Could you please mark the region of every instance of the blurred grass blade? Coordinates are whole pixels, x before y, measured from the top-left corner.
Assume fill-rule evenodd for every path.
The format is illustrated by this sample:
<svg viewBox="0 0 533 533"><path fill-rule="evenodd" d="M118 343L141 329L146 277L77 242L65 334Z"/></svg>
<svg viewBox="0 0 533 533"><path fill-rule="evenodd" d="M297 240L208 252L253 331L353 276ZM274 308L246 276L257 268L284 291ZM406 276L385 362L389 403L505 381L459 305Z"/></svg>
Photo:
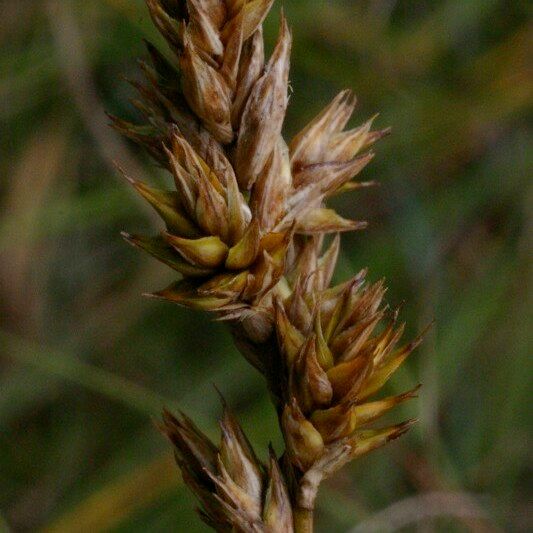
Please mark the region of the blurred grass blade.
<svg viewBox="0 0 533 533"><path fill-rule="evenodd" d="M131 516L137 511L146 507L159 498L165 492L177 486L179 479L174 459L171 455L165 455L154 460L148 464L137 468L131 472L92 494L73 510L60 518L44 529L41 533L91 533L99 531L109 531Z"/></svg>
<svg viewBox="0 0 533 533"><path fill-rule="evenodd" d="M70 354L65 354L43 347L4 331L0 331L0 341L6 348L7 355L19 363L32 367L47 375L60 377L140 412L148 416L158 415L164 406L174 406L175 402L145 388L122 377L80 360Z"/></svg>

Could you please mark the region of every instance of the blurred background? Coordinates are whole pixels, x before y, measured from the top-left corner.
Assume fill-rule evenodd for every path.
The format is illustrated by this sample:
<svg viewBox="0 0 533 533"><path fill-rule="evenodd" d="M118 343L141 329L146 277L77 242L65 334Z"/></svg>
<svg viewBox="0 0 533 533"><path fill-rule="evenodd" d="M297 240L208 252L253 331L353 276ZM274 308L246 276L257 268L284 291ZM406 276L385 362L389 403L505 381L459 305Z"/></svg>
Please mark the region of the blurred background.
<svg viewBox="0 0 533 533"><path fill-rule="evenodd" d="M371 279L387 278L391 305L406 301L402 310L412 336L435 317L437 325L390 387L393 392L423 382L421 397L400 414L420 417L421 423L403 439L358 461L324 485L320 493L318 531L531 531L531 403L531 307L528 260L532 242L531 133L527 126L533 95L531 4L525 0L285 0L284 6L295 35L290 109L286 123L287 138L297 131L342 88L352 87L358 95L357 124L378 112L377 127L393 126L393 135L378 144L376 159L362 177L379 180L381 187L348 195L337 203L343 214L370 221L369 230L344 237L338 281L368 265ZM201 314L140 297L173 281L173 273L124 244L118 232L152 229L152 217L112 167L116 159L136 178L166 179L141 151L108 129L104 110L128 118L136 118L128 101L134 91L121 77L138 78L136 59L145 55L142 37L161 43L140 0L1 0L0 45L0 530L64 532L129 531L207 531L194 514L195 503L181 484L168 445L153 425L163 405L184 408L214 437L220 408L212 383L220 387L263 457L269 440L280 450L280 438L263 382L236 352L224 327ZM266 38L270 50L277 32L278 5L266 22Z"/></svg>

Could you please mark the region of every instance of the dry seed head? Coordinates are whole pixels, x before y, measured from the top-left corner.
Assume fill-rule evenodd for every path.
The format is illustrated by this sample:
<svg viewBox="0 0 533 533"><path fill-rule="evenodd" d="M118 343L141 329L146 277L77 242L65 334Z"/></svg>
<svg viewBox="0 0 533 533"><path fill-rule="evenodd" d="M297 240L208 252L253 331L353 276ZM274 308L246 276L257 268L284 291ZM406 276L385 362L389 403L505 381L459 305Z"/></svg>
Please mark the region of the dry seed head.
<svg viewBox="0 0 533 533"><path fill-rule="evenodd" d="M184 479L201 502L203 520L220 531L292 531L292 504L309 510L320 481L353 458L382 445L408 430L409 422L380 430L368 430L364 426L416 394L416 390L397 396L369 402L420 341L397 347L404 328L394 317L380 330L387 313L381 304L385 291L383 283L366 286L364 270L347 283L330 287L340 245L339 232L363 229L367 223L345 219L324 205L330 196L373 184L352 181L374 157L368 149L390 130L370 131L375 116L357 128L345 129L357 103L351 91L343 91L288 144L281 134L287 106L291 35L283 13L276 48L265 64L262 24L274 0L146 0L152 20L170 47L169 59L148 42L149 63L140 62L145 82L131 82L139 95L131 101L145 121L138 125L111 116L114 128L145 147L154 160L173 175L173 189L161 190L128 178L133 187L159 214L165 226L155 237L124 234L125 239L178 272L184 278L153 295L179 304L216 313L218 319L230 322L237 345L250 362L266 376L276 402L287 449L284 470L291 481L290 497L274 455L267 470L261 465L237 423L226 409L221 423L222 443L217 447L185 416L164 415L163 429L173 442ZM336 234L330 247L321 255L324 235ZM294 483L300 483L299 495L294 495Z"/></svg>
<svg viewBox="0 0 533 533"><path fill-rule="evenodd" d="M276 308L276 326L280 350L284 357L289 378L283 427L287 443L292 443L291 460L303 473L338 443L357 445L357 455L368 449L373 449L375 443L385 443L387 439L376 436L384 433L369 433L363 428L399 404L416 396L419 387L400 395L370 402L366 400L382 388L394 372L420 342L420 338L401 347L397 347L403 332L403 324L397 325L398 313L394 314L379 332L376 327L385 319L386 311L382 304L385 288L382 281L370 286L364 283L365 272L360 273L351 282L330 288L324 288L323 278L330 278L336 243L321 258L319 252L322 243L317 238L305 243L292 280L292 292L284 301L278 300ZM322 267L328 270L323 276L316 275ZM363 444L372 435L372 446ZM319 448L310 443L322 441Z"/></svg>
<svg viewBox="0 0 533 533"><path fill-rule="evenodd" d="M140 62L146 83L132 82L139 96L133 103L145 118L145 124L135 125L111 116L115 128L146 147L150 154L173 174L175 190L160 190L130 179L136 190L153 206L165 223L166 232L154 238L139 236L128 237L129 241L147 251L188 278L220 280L219 290L210 282L208 296L202 282L177 285L156 294L178 303L215 311L221 317L250 321L250 309L261 307L272 313L272 298L264 298L287 271L286 258L292 247L289 242L276 248L271 245L278 233L283 240L293 231L310 235L361 229L365 223L347 220L321 205L329 196L350 185L350 181L371 160L372 154L357 155L382 135L370 130L370 121L355 130L343 131L355 105L355 98L345 90L287 146L281 135L288 99L287 94L291 36L285 17L281 15L279 37L273 52L266 65L261 25L272 4L272 0L231 1L211 0L146 0L153 22L168 43L173 56L169 59L148 42L150 63ZM236 282L223 274L230 271L247 273Z"/></svg>
<svg viewBox="0 0 533 533"><path fill-rule="evenodd" d="M222 438L218 447L195 426L185 414L175 417L169 411L164 412L161 428L174 445L177 462L182 472L184 481L195 494L201 505L200 515L207 524L220 531L231 530L257 532L292 531L292 508L285 482L275 455L271 450L268 469L259 462L242 430L228 408L224 404L224 413L220 423Z"/></svg>

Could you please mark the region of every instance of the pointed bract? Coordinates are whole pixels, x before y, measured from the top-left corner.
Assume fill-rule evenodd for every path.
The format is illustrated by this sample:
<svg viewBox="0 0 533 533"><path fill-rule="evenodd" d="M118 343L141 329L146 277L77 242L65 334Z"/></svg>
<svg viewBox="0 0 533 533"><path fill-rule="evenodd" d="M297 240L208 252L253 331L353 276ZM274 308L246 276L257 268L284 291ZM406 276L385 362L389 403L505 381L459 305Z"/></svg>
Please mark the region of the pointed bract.
<svg viewBox="0 0 533 533"><path fill-rule="evenodd" d="M238 137L235 156L236 172L241 188L249 190L264 169L276 146L282 127L288 99L287 95L288 85L289 57L291 45L291 36L285 19L282 15L280 31L277 44L263 75L256 83L252 91L243 112Z"/></svg>

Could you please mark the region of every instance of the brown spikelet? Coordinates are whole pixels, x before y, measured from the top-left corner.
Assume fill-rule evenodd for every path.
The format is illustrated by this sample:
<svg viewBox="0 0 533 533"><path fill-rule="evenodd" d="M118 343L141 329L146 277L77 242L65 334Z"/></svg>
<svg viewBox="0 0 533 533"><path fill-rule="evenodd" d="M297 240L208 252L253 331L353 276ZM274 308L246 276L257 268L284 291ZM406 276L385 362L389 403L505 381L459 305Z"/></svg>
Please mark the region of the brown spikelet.
<svg viewBox="0 0 533 533"><path fill-rule="evenodd" d="M265 167L277 144L283 123L288 99L287 93L288 84L289 59L291 44L291 38L286 19L282 16L281 26L277 44L262 77L255 83L243 112L238 137L235 156L236 172L241 188L249 190Z"/></svg>
<svg viewBox="0 0 533 533"><path fill-rule="evenodd" d="M365 427L405 400L415 397L418 387L404 394L379 400L366 401L382 388L394 372L421 341L421 336L397 349L405 325L397 325L398 315L396 311L380 332L375 332L386 316L386 309L381 307L385 289L383 281L370 285L365 284L366 271L360 272L351 282L330 288L301 282L309 278L311 272L320 272L321 267L326 269L321 279L331 279L331 270L336 258L336 243L320 257L320 240L307 242L306 247L313 246L315 251L307 249L300 256L295 269L297 275L292 282L292 290L284 300L277 303L275 323L280 352L285 356L290 378L286 399L286 409L309 434L313 434L309 424L320 434L325 445L321 455L327 456L331 447L359 436L369 436L370 442L386 442L377 436L383 433L368 433ZM293 452L292 459L294 464L305 472L309 467ZM359 444L356 455L361 455L365 450L373 449L373 445ZM302 330L310 324L312 330ZM297 296L299 305L293 305ZM310 322L309 316L316 317Z"/></svg>
<svg viewBox="0 0 533 533"><path fill-rule="evenodd" d="M204 521L216 529L225 531L232 528L241 531L292 531L293 525L291 504L283 475L273 451L271 449L268 467L261 464L236 420L225 405L224 413L220 422L221 434L221 441L218 447L195 426L193 422L182 412L177 418L168 411L164 411L161 429L173 444L177 463L181 469L184 481L195 494L201 505L201 515Z"/></svg>

